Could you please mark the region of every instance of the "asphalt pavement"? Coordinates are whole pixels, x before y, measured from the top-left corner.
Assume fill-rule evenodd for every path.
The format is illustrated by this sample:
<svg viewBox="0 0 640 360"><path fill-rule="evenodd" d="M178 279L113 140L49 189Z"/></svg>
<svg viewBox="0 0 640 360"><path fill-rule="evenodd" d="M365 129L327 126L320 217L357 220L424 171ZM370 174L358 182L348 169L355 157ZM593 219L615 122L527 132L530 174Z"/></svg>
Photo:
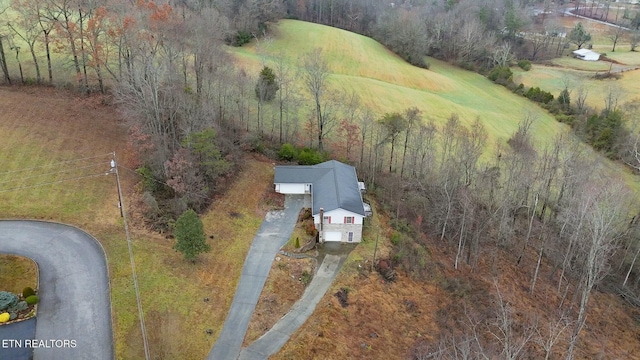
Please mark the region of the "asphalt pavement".
<svg viewBox="0 0 640 360"><path fill-rule="evenodd" d="M36 261L39 268L39 300L35 336L36 341L31 341L29 347L33 348L33 355L35 360L104 359L114 359L109 282L105 253L99 242L87 233L72 226L36 221L0 221L0 253L16 254L28 257ZM13 359L8 352L4 353L0 342L0 359ZM2 340L13 340L11 334ZM21 346L26 347L25 341Z"/></svg>
<svg viewBox="0 0 640 360"><path fill-rule="evenodd" d="M22 346L27 339L29 341L35 338L36 322L36 318L35 317L19 322L0 326L0 359L21 360L30 360L33 356L33 348L24 346ZM16 346L19 342L21 346Z"/></svg>
<svg viewBox="0 0 640 360"><path fill-rule="evenodd" d="M241 275L230 310L225 321L223 328L207 358L211 360L230 360L238 357L250 320L269 273L274 257L278 251L289 239L295 226L300 211L303 205L303 195L287 195L285 201L285 209L280 211L271 211L266 215L246 257Z"/></svg>

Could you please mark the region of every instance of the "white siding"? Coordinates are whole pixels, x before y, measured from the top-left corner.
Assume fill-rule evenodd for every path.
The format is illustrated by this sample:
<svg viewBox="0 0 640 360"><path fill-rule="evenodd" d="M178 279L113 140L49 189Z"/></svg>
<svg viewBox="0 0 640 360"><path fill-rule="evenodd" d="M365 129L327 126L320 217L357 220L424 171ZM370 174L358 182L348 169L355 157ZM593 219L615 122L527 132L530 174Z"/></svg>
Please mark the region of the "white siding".
<svg viewBox="0 0 640 360"><path fill-rule="evenodd" d="M321 237L322 241L335 241L348 242L350 232L354 233L352 237L353 242L361 242L362 238L362 230L363 216L341 209L324 212L324 218L331 217L330 224L327 218L323 224L324 233ZM315 214L314 219L316 229L320 229L319 214ZM352 217L355 223L344 223L345 217Z"/></svg>
<svg viewBox="0 0 640 360"><path fill-rule="evenodd" d="M282 194L305 194L305 189L309 187L309 184L287 183L276 183L275 186L275 191Z"/></svg>
<svg viewBox="0 0 640 360"><path fill-rule="evenodd" d="M326 217L331 216L331 224L344 224L345 217L354 217L354 224L363 224L363 216L352 212L341 209L337 209L330 211L325 211L324 216ZM320 223L319 218L319 214L314 214L314 223L318 225Z"/></svg>

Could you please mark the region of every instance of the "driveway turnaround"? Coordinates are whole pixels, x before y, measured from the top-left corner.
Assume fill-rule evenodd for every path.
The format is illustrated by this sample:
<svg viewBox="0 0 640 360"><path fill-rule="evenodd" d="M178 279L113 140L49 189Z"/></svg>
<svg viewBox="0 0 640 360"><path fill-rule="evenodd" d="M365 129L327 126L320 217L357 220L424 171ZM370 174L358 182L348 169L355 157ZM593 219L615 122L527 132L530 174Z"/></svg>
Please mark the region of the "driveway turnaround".
<svg viewBox="0 0 640 360"><path fill-rule="evenodd" d="M263 360L279 351L282 346L289 340L291 335L303 324L313 312L317 304L327 291L341 267L348 254L336 255L331 255L327 254L320 267L309 285L302 296L285 316L280 319L269 331L249 346L241 351L239 359L244 360Z"/></svg>
<svg viewBox="0 0 640 360"><path fill-rule="evenodd" d="M267 214L253 241L244 263L242 272L231 307L219 336L207 359L214 360L232 360L238 357L250 320L270 270L274 258L277 252L289 239L295 226L300 211L303 205L303 197L299 195L287 195L285 199L285 211L272 211Z"/></svg>
<svg viewBox="0 0 640 360"><path fill-rule="evenodd" d="M39 299L35 336L28 343L23 340L20 346L33 348L33 355L35 360L72 359L114 359L109 282L105 253L102 247L95 238L79 229L66 225L35 221L0 221L0 253L16 254L34 259L39 266ZM0 345L0 359L4 359L3 350ZM4 340L16 340L10 336Z"/></svg>

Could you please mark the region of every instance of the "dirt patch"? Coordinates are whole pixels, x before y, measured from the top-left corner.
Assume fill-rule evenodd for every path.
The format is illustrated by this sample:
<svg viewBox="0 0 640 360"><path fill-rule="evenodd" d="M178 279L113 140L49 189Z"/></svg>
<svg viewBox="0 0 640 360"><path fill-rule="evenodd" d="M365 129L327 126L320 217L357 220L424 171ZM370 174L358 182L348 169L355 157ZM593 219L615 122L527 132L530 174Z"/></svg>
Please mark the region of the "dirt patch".
<svg viewBox="0 0 640 360"><path fill-rule="evenodd" d="M314 274L316 263L315 259L294 259L283 256L277 256L273 263L266 283L251 319L244 341L243 346L247 346L264 334L281 318L288 312L293 305L302 295L306 286L305 281L306 274Z"/></svg>

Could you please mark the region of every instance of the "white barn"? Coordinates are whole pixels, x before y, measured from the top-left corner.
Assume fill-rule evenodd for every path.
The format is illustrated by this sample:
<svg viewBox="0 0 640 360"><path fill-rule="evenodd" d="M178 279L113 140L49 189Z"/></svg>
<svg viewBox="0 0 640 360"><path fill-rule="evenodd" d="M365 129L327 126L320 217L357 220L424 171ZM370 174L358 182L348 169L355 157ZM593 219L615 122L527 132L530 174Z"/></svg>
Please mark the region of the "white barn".
<svg viewBox="0 0 640 360"><path fill-rule="evenodd" d="M573 55L574 54L576 58L587 61L598 61L600 56L600 54L594 51L587 49L580 49L573 51Z"/></svg>
<svg viewBox="0 0 640 360"><path fill-rule="evenodd" d="M274 183L276 192L284 194L305 194L309 197L315 226L319 233L319 241L361 242L363 220L366 215L365 208L362 199L363 184L359 184L354 167L337 161L332 160L320 164L309 166L277 166L275 170Z"/></svg>

